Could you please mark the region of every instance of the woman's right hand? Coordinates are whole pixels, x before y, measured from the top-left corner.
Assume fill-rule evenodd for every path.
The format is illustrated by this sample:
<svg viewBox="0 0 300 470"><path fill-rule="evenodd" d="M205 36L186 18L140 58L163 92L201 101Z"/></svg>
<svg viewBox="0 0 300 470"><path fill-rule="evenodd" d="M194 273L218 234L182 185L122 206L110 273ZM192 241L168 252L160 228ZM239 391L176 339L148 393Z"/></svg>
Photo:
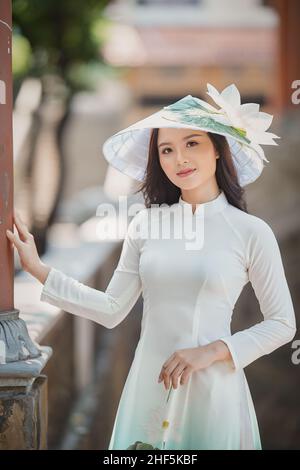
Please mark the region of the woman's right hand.
<svg viewBox="0 0 300 470"><path fill-rule="evenodd" d="M26 224L22 220L18 212L14 211L13 221L17 230L15 234L9 230L6 231L6 234L12 245L16 247L19 255L22 268L33 276L37 278L40 282L44 284L50 270L50 267L45 265L41 260L38 254L33 235L29 231Z"/></svg>

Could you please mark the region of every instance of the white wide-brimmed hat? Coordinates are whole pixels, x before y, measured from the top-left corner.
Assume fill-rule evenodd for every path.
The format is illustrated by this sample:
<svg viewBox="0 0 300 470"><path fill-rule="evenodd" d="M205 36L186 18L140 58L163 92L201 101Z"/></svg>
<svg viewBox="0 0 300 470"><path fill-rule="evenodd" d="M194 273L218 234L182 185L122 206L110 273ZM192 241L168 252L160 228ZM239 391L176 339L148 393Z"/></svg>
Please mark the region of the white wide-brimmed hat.
<svg viewBox="0 0 300 470"><path fill-rule="evenodd" d="M111 165L123 173L139 181L144 181L146 174L146 170L151 132L152 128L187 128L219 134L225 136L229 144L233 160L237 173L240 186L244 186L256 180L260 175L264 167L263 161L268 162L261 144L270 145L278 145L273 139L281 137L267 131L272 122L273 116L267 113L259 111L259 104L253 103L241 104L240 94L235 84L231 84L220 93L211 84L207 84L207 93L219 107L219 109L196 97L188 95L109 137L104 143L102 148L104 156Z"/></svg>

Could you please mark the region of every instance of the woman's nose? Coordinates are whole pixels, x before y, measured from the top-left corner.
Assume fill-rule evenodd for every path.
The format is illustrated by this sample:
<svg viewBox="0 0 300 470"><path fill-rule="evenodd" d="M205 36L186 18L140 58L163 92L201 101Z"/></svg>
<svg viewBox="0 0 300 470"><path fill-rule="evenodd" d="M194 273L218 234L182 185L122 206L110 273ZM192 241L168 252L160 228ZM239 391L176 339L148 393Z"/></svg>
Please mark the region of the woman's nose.
<svg viewBox="0 0 300 470"><path fill-rule="evenodd" d="M186 156L183 151L178 150L176 154L176 156L177 162L182 164L183 163L187 163L188 161L187 157Z"/></svg>

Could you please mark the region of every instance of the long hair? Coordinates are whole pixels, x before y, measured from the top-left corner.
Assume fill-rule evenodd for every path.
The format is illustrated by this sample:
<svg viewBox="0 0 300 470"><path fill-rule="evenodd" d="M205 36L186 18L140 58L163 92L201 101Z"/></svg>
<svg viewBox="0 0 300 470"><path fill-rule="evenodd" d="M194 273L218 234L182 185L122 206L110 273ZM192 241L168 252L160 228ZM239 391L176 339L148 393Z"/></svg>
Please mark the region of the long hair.
<svg viewBox="0 0 300 470"><path fill-rule="evenodd" d="M142 183L142 185L135 193L142 191L146 208L151 207L151 204L161 204L165 203L171 205L178 202L179 197L181 194L181 189L170 181L161 167L159 159L158 146L157 148L158 128L154 128L151 134L149 146L149 151L145 179ZM233 162L229 145L225 137L219 134L207 132L207 133L220 157L216 161L216 180L220 189L224 191L227 199L230 204L245 212L248 212L246 202L244 199L244 189L240 186L235 168Z"/></svg>

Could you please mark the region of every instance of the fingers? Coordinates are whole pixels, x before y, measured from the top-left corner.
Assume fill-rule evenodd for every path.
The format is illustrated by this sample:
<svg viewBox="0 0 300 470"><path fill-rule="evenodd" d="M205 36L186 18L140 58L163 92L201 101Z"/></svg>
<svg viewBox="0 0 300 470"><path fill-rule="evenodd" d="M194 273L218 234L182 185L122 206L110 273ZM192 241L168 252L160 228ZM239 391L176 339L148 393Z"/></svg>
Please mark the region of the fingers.
<svg viewBox="0 0 300 470"><path fill-rule="evenodd" d="M28 238L30 234L30 232L29 232L26 224L24 223L19 214L15 209L14 211L14 222L18 231L20 238L22 241L26 241Z"/></svg>
<svg viewBox="0 0 300 470"><path fill-rule="evenodd" d="M167 373L170 366L173 361L173 364L175 359L176 361L176 356L174 352L167 361L163 364L161 372L160 372L158 381L159 383L162 379L165 373Z"/></svg>
<svg viewBox="0 0 300 470"><path fill-rule="evenodd" d="M27 226L23 221L18 211L14 210L13 214L13 218L14 226L15 226L17 230L13 232L10 230L6 230L6 234L11 243L12 248L14 244L19 251L22 247L23 242L26 242L31 236L30 232L28 230Z"/></svg>
<svg viewBox="0 0 300 470"><path fill-rule="evenodd" d="M8 238L11 242L12 246L14 245L18 248L17 249L21 248L22 241L20 240L18 236L9 230L7 230L6 233Z"/></svg>
<svg viewBox="0 0 300 470"><path fill-rule="evenodd" d="M168 389L171 383L175 390L179 384L182 385L186 383L188 379L189 374L192 369L187 363L180 355L177 351L163 364L161 371L159 375L158 382L163 381L165 388Z"/></svg>
<svg viewBox="0 0 300 470"><path fill-rule="evenodd" d="M177 384L177 378L175 377L173 382L173 374L175 370L178 371L178 366L179 368L183 365L181 364L180 363L180 359L177 358L176 354L173 354L169 360L165 362L166 363L162 366L162 370L159 376L159 383L162 379L164 381L164 385L166 389L168 389L170 385L171 380L172 381L174 386L175 381Z"/></svg>
<svg viewBox="0 0 300 470"><path fill-rule="evenodd" d="M173 371L171 375L171 381L174 389L176 389L178 385L178 381L179 377L186 368L185 364L178 364L178 365ZM180 383L182 383L181 381Z"/></svg>
<svg viewBox="0 0 300 470"><path fill-rule="evenodd" d="M188 368L185 368L181 376L180 383L182 385L186 384L188 380L190 372Z"/></svg>
<svg viewBox="0 0 300 470"><path fill-rule="evenodd" d="M8 230L6 232L7 237L10 242L10 245L12 249L14 248L14 244L13 240L11 236L12 232Z"/></svg>

